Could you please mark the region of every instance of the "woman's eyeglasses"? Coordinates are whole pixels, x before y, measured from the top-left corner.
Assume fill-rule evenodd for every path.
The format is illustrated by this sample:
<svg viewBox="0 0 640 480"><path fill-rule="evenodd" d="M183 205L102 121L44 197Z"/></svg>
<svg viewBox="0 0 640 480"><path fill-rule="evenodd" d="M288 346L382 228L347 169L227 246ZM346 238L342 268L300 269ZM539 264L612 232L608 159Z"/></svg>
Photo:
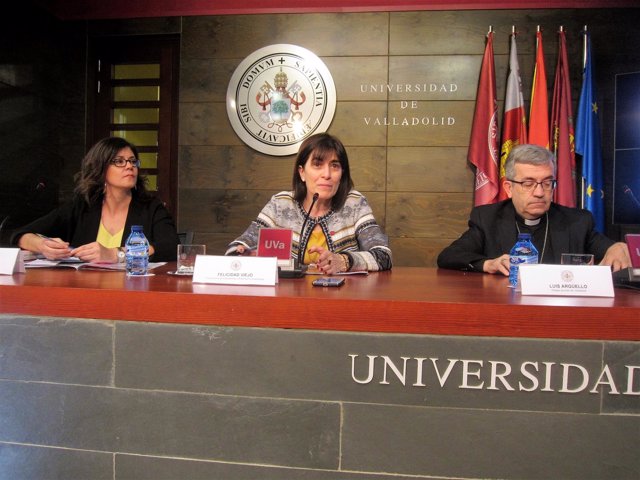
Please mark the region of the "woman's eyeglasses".
<svg viewBox="0 0 640 480"><path fill-rule="evenodd" d="M126 159L122 157L115 157L109 162L113 165L117 167L121 168L125 167L127 163L130 163L132 167L138 168L140 165L140 160L134 157Z"/></svg>

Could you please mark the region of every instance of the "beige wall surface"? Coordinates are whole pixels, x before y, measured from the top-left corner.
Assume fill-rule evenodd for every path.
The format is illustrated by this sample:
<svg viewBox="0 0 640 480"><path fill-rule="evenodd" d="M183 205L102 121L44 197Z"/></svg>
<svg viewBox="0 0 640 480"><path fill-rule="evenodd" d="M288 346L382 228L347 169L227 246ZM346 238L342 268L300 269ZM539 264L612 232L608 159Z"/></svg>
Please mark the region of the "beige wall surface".
<svg viewBox="0 0 640 480"><path fill-rule="evenodd" d="M613 74L640 69L640 55L629 50L640 38L637 28L639 10L586 10L525 10L246 15L183 18L180 79L179 174L178 228L194 230L197 241L208 244L210 254L223 253L225 246L244 230L274 192L290 189L294 156L277 157L262 154L243 144L230 125L226 111L226 92L232 73L244 58L263 46L281 43L303 46L318 55L328 67L336 84L337 102L335 117L328 131L342 139L348 149L355 186L368 197L376 217L389 236L396 266L433 266L440 250L464 231L473 200L473 172L466 159L485 35L493 25L498 99L502 109L512 25L516 25L519 61L525 99L528 104L535 49L535 32L538 25L543 29L549 90L552 86L557 58L557 32L561 24L567 33L574 105L578 99L581 82L581 30L586 23L592 33L597 66L603 68L601 80L606 182L613 154L607 148L613 131L606 117L612 115ZM420 119L420 125L394 125L415 118Z"/></svg>

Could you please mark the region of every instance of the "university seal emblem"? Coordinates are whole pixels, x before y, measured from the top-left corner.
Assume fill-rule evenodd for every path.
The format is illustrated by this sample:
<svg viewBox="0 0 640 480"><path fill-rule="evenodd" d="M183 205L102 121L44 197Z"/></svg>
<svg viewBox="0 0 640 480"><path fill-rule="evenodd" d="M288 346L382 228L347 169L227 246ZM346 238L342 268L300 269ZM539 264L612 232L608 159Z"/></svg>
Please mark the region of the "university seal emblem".
<svg viewBox="0 0 640 480"><path fill-rule="evenodd" d="M262 153L279 156L295 154L301 142L310 135L326 131L333 120L336 104L336 90L329 70L317 56L308 50L298 46L285 44L276 44L259 49L243 60L233 73L227 91L227 113L233 129L243 142Z"/></svg>
<svg viewBox="0 0 640 480"><path fill-rule="evenodd" d="M571 271L567 270L563 270L561 273L561 278L563 282L569 282L573 281L574 277L573 273Z"/></svg>

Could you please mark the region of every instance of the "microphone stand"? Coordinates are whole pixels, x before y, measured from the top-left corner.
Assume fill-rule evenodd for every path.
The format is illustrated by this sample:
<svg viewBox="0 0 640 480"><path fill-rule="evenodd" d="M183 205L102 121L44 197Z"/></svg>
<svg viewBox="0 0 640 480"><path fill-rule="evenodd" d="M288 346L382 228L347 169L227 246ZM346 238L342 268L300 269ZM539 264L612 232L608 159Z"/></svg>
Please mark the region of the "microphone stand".
<svg viewBox="0 0 640 480"><path fill-rule="evenodd" d="M304 254L305 252L299 248L298 257L294 261L294 266L293 270L285 270L280 268L278 269L279 277L284 278L300 278L304 275L308 267L303 264ZM315 193L312 198L312 202L305 216L300 233L299 239L299 247L301 246L305 228L310 216L312 210L319 197L319 193Z"/></svg>

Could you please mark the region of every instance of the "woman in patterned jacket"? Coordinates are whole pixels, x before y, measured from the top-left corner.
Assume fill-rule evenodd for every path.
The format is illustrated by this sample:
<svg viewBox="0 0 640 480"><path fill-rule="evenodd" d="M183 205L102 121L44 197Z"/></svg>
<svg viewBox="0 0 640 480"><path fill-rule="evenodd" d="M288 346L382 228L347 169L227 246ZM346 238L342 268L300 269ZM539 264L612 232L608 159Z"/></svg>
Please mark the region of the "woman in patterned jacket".
<svg viewBox="0 0 640 480"><path fill-rule="evenodd" d="M293 191L286 191L275 194L243 234L230 244L226 255L249 255L256 251L259 228L287 228L293 231L292 257L305 265L314 264L323 274L334 274L349 271L379 271L392 269L392 256L387 237L377 223L365 197L353 188L346 149L338 139L326 133L309 136L302 144L297 155L293 173Z"/></svg>

